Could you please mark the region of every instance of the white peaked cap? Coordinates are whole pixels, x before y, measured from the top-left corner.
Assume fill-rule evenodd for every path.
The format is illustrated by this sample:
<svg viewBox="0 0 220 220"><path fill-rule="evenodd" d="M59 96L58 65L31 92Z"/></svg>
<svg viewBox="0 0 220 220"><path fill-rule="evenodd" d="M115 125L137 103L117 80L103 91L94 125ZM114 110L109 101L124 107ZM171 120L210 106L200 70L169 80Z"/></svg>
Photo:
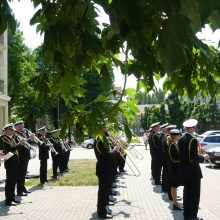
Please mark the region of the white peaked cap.
<svg viewBox="0 0 220 220"><path fill-rule="evenodd" d="M183 124L184 127L188 128L195 127L198 123L199 122L195 119L188 119L190 120L186 120Z"/></svg>

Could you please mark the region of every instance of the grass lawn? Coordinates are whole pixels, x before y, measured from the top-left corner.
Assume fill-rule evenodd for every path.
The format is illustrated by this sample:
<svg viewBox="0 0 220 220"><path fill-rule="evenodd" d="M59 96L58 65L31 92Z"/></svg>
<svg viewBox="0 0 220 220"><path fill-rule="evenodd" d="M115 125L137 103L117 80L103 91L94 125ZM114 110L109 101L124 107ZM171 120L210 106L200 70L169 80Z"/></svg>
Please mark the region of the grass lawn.
<svg viewBox="0 0 220 220"><path fill-rule="evenodd" d="M48 176L48 186L93 186L98 184L97 178L95 173L96 167L96 160L82 159L84 160L70 160L68 164L68 166L71 170L69 172L62 175L59 175L59 179L52 179L52 170L49 170L47 174ZM31 179L26 181L26 186L35 186L39 185L40 181L39 178L33 178Z"/></svg>

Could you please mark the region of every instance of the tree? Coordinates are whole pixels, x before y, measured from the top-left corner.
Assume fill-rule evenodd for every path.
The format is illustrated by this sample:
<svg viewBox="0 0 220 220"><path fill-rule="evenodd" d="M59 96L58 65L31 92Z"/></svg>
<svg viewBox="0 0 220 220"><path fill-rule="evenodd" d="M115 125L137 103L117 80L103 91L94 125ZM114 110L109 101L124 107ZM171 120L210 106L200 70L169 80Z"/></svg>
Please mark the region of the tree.
<svg viewBox="0 0 220 220"><path fill-rule="evenodd" d="M178 97L178 95L174 94L170 94L166 100L166 103L168 107L169 117L169 123L176 124L178 128L181 128L184 120L185 119L185 115L182 109L181 103Z"/></svg>
<svg viewBox="0 0 220 220"><path fill-rule="evenodd" d="M164 93L161 89L157 90L153 93L152 94L148 94L144 91L145 92L140 91L136 93L135 98L136 99L139 101L138 104L159 104L165 100Z"/></svg>
<svg viewBox="0 0 220 220"><path fill-rule="evenodd" d="M44 56L46 61L53 64L56 77L38 77L45 81L40 85L50 85L48 90L53 96L61 95L70 113L65 115L66 119L63 119L63 128L67 127L71 123L70 119L75 118L75 123L80 123L91 131L97 128L93 123L97 117L101 121L107 118L113 123L117 123L116 116L118 112L123 112L129 122L128 110L121 97L116 101L112 101L109 95L107 99L99 99L100 105L105 106L98 111L92 108L89 113L85 108L77 109L77 98L84 96L82 73L89 73L91 69L96 69L100 75L101 82L108 84L110 77L111 67L115 65L120 68L124 75L133 74L138 78L138 89L144 87L148 93L154 86L153 76L159 79L167 73L167 79L164 85L165 92L169 90L173 92L178 91L178 95L192 97L202 90L202 96L209 93L212 97L219 93L220 88L218 84L219 76L219 52L212 47L205 44L197 38L196 33L206 24L210 24L213 30L219 27L219 15L220 1L213 0L207 1L188 0L172 1L164 1L158 0L152 1L136 0L138 1L127 0L126 4L121 0L101 0L87 1L79 0L75 1L63 0L46 1L42 0L32 0L35 7L41 6L31 20L31 24L37 24L37 30L44 34ZM8 24L12 24L13 20L7 0L0 3L0 11L1 15L0 30L4 30ZM102 29L97 21L97 5L101 6L110 17L110 24L104 24ZM124 58L120 59L119 53L124 53ZM73 114L79 114L76 118ZM124 95L125 89L121 94Z"/></svg>
<svg viewBox="0 0 220 220"><path fill-rule="evenodd" d="M8 93L11 98L9 105L9 115L12 120L21 119L25 121L29 128L35 131L36 120L40 117L43 111L44 107L44 101L36 99L36 91L34 87L32 82L32 78L36 75L36 70L35 55L25 44L21 33L18 28L19 26L17 22L17 27L14 33L9 27L8 34L8 87Z"/></svg>

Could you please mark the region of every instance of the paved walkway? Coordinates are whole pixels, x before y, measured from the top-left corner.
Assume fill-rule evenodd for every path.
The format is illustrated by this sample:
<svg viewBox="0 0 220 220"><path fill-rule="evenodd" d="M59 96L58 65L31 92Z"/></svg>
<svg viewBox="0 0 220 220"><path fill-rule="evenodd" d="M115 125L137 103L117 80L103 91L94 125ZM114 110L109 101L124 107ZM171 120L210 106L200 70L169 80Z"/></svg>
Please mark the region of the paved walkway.
<svg viewBox="0 0 220 220"><path fill-rule="evenodd" d="M21 204L11 207L6 207L4 204L4 184L0 184L0 218L4 219L41 220L63 220L82 220L97 219L96 210L97 190L97 186L85 187L51 187L47 186L43 187L34 187L28 188L33 192L26 197L22 197ZM145 219L154 220L169 220L173 219L178 220L183 220L182 211L172 211L172 205L168 200L167 195L161 193L160 187L152 184L150 178L150 160L149 151L144 149L144 146L136 146L135 148L144 155L144 160L133 159L136 165L140 169L141 173L140 177L135 177L132 173L129 167L125 168L129 171L120 178L119 189L120 195L116 197L116 204L110 207L112 210L114 215L114 219L118 220L125 219L141 220ZM80 148L75 148L71 153L71 159L80 159L87 158L94 159L94 155L93 150L91 150ZM215 220L220 219L215 214L208 209L202 202L198 213L206 220ZM30 161L30 174L39 174L39 162L37 158ZM4 171L3 166L0 169L0 179L4 179L3 176ZM182 187L178 191L178 195L182 195Z"/></svg>

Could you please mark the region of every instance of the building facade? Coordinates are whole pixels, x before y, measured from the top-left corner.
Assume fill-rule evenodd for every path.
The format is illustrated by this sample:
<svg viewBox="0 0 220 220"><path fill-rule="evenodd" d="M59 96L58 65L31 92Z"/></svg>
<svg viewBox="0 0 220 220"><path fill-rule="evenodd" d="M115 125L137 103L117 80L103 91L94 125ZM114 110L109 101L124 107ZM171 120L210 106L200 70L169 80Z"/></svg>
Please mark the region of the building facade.
<svg viewBox="0 0 220 220"><path fill-rule="evenodd" d="M8 102L10 101L10 97L8 95L8 44L7 31L4 32L4 33L0 35L0 128L2 128L7 122L8 124Z"/></svg>

